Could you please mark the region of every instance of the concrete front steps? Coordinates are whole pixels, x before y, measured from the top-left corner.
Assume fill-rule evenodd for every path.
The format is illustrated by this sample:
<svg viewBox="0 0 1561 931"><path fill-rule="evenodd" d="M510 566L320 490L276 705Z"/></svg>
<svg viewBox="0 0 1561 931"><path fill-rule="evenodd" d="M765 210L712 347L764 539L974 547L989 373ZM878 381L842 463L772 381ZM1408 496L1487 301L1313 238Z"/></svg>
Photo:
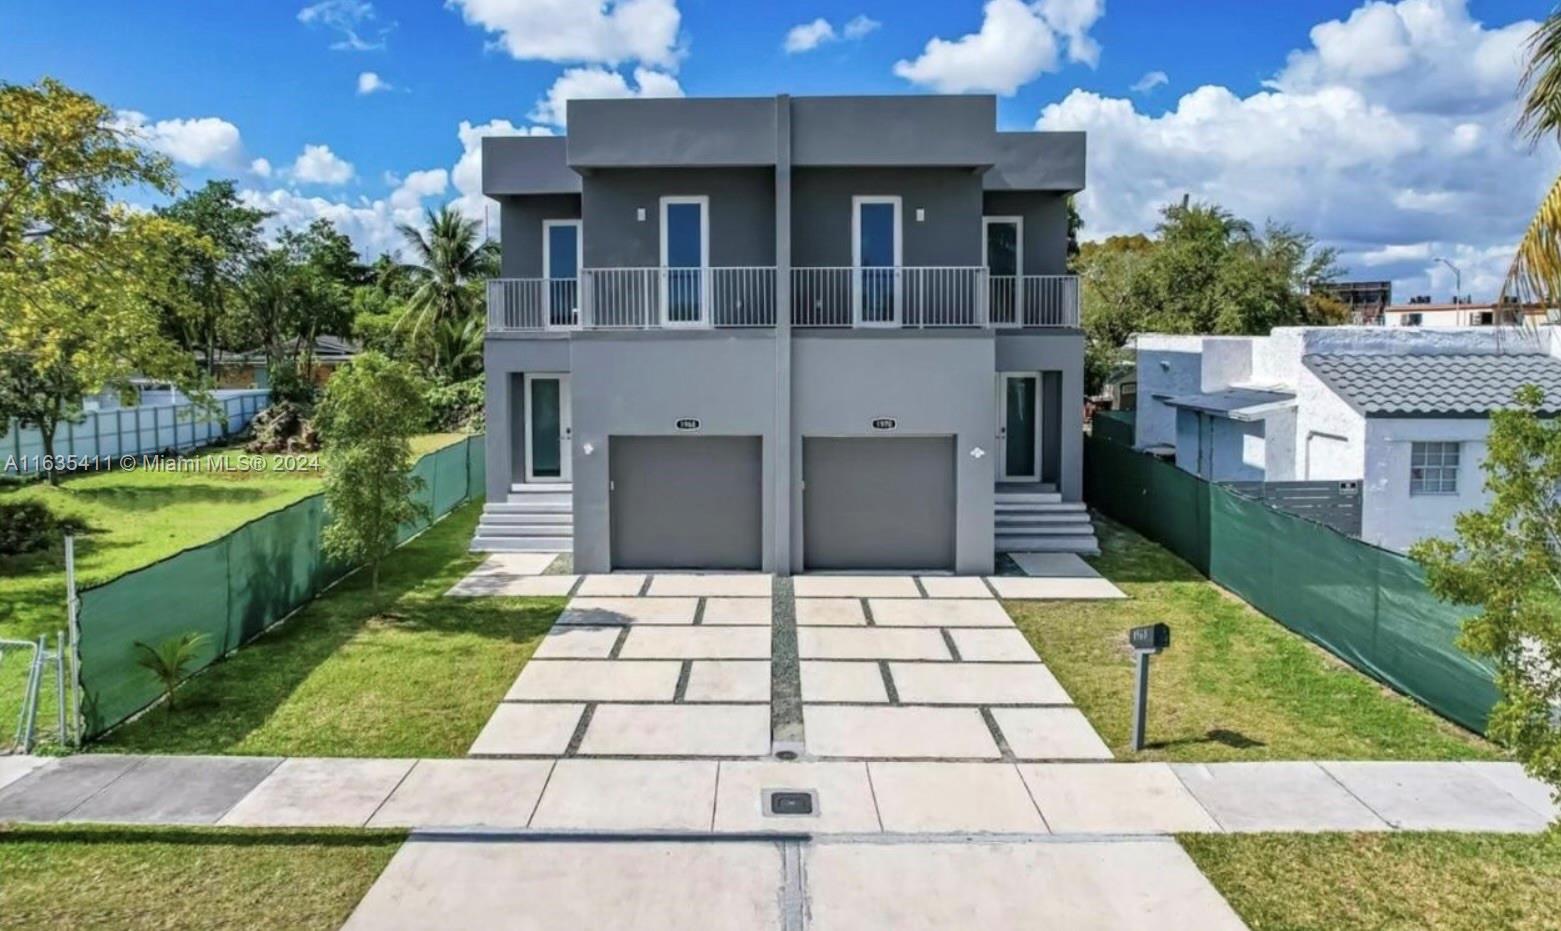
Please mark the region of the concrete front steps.
<svg viewBox="0 0 1561 931"><path fill-rule="evenodd" d="M995 550L1000 553L1025 552L1057 552L1093 555L1100 553L1094 528L1083 502L1063 502L1059 493L1051 492L1010 492L998 491L995 495Z"/></svg>
<svg viewBox="0 0 1561 931"><path fill-rule="evenodd" d="M572 484L513 484L506 501L486 504L470 549L479 552L573 552Z"/></svg>

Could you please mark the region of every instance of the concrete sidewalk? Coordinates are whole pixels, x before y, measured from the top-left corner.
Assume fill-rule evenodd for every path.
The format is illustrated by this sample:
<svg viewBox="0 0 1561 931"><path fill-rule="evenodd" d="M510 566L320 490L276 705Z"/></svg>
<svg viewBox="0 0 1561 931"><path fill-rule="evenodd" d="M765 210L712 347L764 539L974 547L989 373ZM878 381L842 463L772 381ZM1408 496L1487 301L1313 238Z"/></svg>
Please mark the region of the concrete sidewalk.
<svg viewBox="0 0 1561 931"><path fill-rule="evenodd" d="M397 760L83 755L42 762L0 790L0 821L305 827L356 826L528 832L675 833L708 836L772 832L823 835L924 835L953 834L1111 836L1188 832L1441 830L1479 832L1538 832L1560 815L1545 788L1508 763L1312 762L1196 764L846 761L535 759ZM768 815L761 798L767 788L815 791L819 809L814 816ZM11 762L17 772L33 765Z"/></svg>

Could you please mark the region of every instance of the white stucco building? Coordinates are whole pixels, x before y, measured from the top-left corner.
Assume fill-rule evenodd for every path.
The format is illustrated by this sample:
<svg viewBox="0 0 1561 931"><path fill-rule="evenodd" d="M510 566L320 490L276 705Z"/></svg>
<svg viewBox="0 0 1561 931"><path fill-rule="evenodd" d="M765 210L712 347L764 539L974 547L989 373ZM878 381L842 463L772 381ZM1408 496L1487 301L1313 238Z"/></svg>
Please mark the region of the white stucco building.
<svg viewBox="0 0 1561 931"><path fill-rule="evenodd" d="M1211 481L1360 481L1362 539L1400 552L1426 536L1450 535L1455 514L1480 506L1485 499L1482 470L1490 412L1508 404L1517 386L1537 383L1561 414L1561 333L1551 326L1523 332L1508 328L1327 327L1275 329L1268 337L1210 337L1145 334L1137 337L1138 405L1135 446L1173 453L1177 466Z"/></svg>

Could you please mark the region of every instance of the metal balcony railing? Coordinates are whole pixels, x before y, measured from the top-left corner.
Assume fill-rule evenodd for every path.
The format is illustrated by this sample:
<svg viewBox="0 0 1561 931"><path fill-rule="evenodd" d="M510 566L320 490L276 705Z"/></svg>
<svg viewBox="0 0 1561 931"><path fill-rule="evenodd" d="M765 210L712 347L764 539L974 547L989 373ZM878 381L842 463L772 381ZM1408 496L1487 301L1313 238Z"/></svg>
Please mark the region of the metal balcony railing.
<svg viewBox="0 0 1561 931"><path fill-rule="evenodd" d="M578 279L496 279L488 282L488 325L492 332L585 329L732 328L774 327L777 322L777 269L769 267L670 268L585 268ZM794 326L843 328L1078 327L1079 283L1074 276L992 276L983 267L836 267L794 268L791 272L791 313Z"/></svg>
<svg viewBox="0 0 1561 931"><path fill-rule="evenodd" d="M794 268L792 272L792 324L803 327L883 327L887 328L986 327L986 269L979 267L898 267L822 267Z"/></svg>
<svg viewBox="0 0 1561 931"><path fill-rule="evenodd" d="M1079 285L1077 276L1061 275L1033 276L992 276L988 278L988 316L993 327L1077 327L1079 323Z"/></svg>
<svg viewBox="0 0 1561 931"><path fill-rule="evenodd" d="M776 320L776 269L772 267L653 267L584 269L582 282L587 298L582 326L599 329L630 328L774 327Z"/></svg>

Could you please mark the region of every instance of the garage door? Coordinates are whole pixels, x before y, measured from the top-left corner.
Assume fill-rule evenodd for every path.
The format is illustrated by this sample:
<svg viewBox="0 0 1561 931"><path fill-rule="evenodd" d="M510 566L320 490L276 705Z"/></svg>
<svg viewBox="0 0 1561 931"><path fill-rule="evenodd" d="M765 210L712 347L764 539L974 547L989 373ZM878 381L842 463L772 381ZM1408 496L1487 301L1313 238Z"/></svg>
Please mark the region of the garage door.
<svg viewBox="0 0 1561 931"><path fill-rule="evenodd" d="M760 569L762 560L762 442L760 437L658 437L612 436L609 442L611 563L614 569Z"/></svg>
<svg viewBox="0 0 1561 931"><path fill-rule="evenodd" d="M804 437L804 563L807 570L908 569L953 569L955 556L955 455L953 437L902 437L838 438Z"/></svg>

